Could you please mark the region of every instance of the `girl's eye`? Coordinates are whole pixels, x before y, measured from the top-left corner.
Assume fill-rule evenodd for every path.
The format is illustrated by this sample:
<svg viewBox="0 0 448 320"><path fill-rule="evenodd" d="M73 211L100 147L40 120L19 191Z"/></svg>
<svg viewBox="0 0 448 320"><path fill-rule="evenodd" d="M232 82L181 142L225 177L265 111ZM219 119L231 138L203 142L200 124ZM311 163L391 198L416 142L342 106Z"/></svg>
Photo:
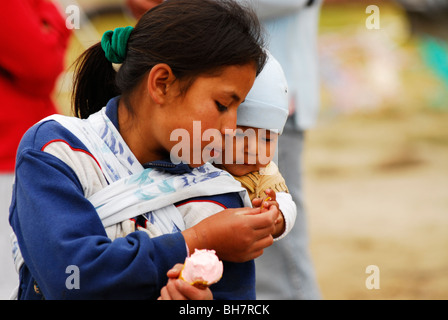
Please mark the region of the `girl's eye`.
<svg viewBox="0 0 448 320"><path fill-rule="evenodd" d="M216 101L215 103L216 103L218 111L220 112L224 112L228 110L228 107L227 107Z"/></svg>

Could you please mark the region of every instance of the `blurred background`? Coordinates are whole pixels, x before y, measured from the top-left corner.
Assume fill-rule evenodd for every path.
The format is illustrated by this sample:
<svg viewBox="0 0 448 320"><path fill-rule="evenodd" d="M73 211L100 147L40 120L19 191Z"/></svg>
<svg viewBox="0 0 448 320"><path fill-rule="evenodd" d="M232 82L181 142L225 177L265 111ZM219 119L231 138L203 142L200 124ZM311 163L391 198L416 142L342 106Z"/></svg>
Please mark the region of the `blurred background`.
<svg viewBox="0 0 448 320"><path fill-rule="evenodd" d="M354 1L324 0L320 18L319 51L322 101L318 125L307 132L304 173L305 204L308 212L312 255L324 299L448 299L448 33L448 4L446 0ZM80 29L74 31L66 61L67 71L61 76L54 96L62 113L70 114L71 64L84 49L99 41L103 32L121 26L132 25L136 22L124 8L122 0L58 0L62 7L76 3L81 9ZM369 275L366 271L368 265L376 265L380 272L380 289L367 289L366 280ZM367 5L376 5L380 11L379 29L368 29L365 22L371 14L366 12Z"/></svg>
<svg viewBox="0 0 448 320"><path fill-rule="evenodd" d="M448 299L448 45L448 1L402 1L325 1L321 14L320 31L320 64L322 91L322 105L318 126L310 131L307 138L305 173L305 190L310 222L312 251L319 280L324 298L333 299ZM367 30L365 9L369 4L377 5L380 10L380 29ZM364 282L367 278L366 269L367 265L377 265L380 271L380 289L367 290Z"/></svg>

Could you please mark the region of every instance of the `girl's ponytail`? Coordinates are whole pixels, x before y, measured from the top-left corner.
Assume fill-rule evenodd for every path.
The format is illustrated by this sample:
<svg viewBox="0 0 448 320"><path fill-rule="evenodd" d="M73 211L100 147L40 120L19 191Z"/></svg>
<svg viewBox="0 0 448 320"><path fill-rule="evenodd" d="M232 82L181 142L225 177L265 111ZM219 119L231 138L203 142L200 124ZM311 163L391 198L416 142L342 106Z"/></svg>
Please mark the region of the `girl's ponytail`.
<svg viewBox="0 0 448 320"><path fill-rule="evenodd" d="M134 27L127 27L125 28L117 28L113 31L108 31L104 33L101 42L91 47L80 56L75 63L75 70L73 94L73 110L76 117L85 118L98 111L105 106L108 101L120 93L120 91L116 84L116 72L113 67L112 63L120 64L124 62L126 55L128 39Z"/></svg>
<svg viewBox="0 0 448 320"><path fill-rule="evenodd" d="M74 79L72 99L73 112L75 116L84 119L90 115L98 111L113 97L119 94L115 81L116 72L113 67L112 63L108 61L102 48L101 43L97 43L85 51L75 62Z"/></svg>

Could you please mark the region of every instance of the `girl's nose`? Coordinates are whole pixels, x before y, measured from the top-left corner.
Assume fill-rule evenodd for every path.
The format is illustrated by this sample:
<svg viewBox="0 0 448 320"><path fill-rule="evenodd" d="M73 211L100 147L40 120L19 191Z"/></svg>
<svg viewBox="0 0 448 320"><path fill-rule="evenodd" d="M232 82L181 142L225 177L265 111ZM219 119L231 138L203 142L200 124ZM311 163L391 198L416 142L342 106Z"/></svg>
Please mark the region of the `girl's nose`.
<svg viewBox="0 0 448 320"><path fill-rule="evenodd" d="M230 111L230 109L224 117L221 123L221 134L226 135L234 135L236 128L237 114L236 110L234 111Z"/></svg>

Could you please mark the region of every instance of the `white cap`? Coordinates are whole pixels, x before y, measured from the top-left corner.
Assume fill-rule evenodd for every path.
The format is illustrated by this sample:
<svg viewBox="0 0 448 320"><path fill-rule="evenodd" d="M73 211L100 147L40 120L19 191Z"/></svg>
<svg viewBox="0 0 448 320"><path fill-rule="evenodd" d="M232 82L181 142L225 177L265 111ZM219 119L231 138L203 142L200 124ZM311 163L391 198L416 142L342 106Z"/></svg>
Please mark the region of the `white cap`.
<svg viewBox="0 0 448 320"><path fill-rule="evenodd" d="M281 134L288 116L289 103L287 82L282 68L278 61L267 51L268 58L266 64L261 72L257 77L254 84L243 103L238 107L237 116L237 125L266 129Z"/></svg>

